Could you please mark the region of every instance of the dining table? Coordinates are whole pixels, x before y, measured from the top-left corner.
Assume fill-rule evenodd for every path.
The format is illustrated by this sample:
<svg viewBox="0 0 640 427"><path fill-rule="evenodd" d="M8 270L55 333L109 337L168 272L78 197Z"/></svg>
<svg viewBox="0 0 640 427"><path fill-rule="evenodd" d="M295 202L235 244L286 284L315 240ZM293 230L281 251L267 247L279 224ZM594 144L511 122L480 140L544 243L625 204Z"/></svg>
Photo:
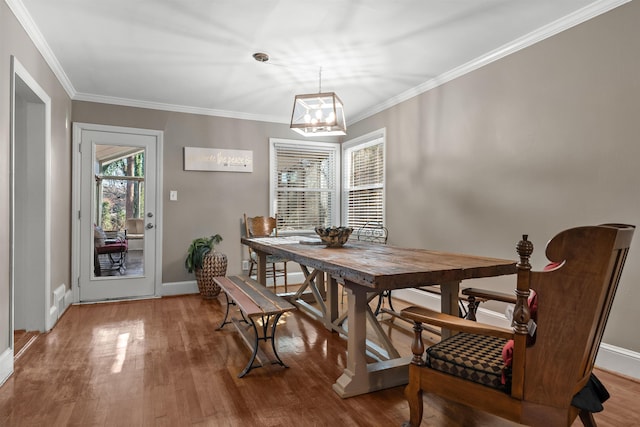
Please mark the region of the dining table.
<svg viewBox="0 0 640 427"><path fill-rule="evenodd" d="M266 285L266 255L275 255L299 264L305 276L305 281L296 292L289 296L292 303L319 320L329 329L347 337L347 362L342 374L333 385L334 392L345 398L408 383L408 368L411 356L401 357L368 305L372 298L384 291L439 285L441 289L441 309L443 313L457 314L460 284L463 280L517 274L516 262L513 260L416 248L409 248L358 241L349 241L341 247L328 247L315 238L306 236L282 236L278 237L241 238L241 242L254 250L258 257L257 281ZM340 314L338 308L338 284L343 286L347 294L347 310ZM377 340L367 338L367 323L376 336ZM447 337L448 331L443 331L443 337Z"/></svg>

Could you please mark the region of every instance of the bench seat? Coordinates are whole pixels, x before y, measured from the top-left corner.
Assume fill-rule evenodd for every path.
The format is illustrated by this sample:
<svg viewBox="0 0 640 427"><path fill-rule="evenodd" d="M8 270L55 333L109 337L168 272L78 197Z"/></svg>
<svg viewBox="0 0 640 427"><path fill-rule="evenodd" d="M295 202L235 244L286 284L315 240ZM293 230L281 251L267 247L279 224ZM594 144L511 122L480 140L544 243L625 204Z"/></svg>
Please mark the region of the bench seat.
<svg viewBox="0 0 640 427"><path fill-rule="evenodd" d="M252 351L252 355L244 370L237 376L241 378L255 367L262 366L269 359L259 347L259 341L270 341L275 358L271 363L287 367L279 357L275 344L275 335L278 321L283 313L297 309L296 307L261 284L247 276L231 276L227 277L217 277L212 280L223 290L226 300L226 312L223 320L217 329L221 329L228 323L234 324L244 341ZM238 308L242 317L241 319L235 318L228 320L232 304ZM257 358L259 365L253 365ZM253 333L248 332L252 329Z"/></svg>

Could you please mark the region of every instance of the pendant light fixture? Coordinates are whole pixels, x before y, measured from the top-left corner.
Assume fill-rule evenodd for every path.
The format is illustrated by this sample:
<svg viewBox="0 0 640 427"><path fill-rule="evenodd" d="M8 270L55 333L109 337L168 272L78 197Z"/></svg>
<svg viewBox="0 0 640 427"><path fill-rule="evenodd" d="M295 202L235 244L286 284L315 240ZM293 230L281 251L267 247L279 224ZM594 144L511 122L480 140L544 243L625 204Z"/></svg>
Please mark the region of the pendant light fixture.
<svg viewBox="0 0 640 427"><path fill-rule="evenodd" d="M295 96L290 128L302 135L306 137L315 136L327 136L346 135L346 125L342 101L334 92L330 92L322 93L321 81L322 75L322 68L319 69L319 91L315 94L304 94Z"/></svg>

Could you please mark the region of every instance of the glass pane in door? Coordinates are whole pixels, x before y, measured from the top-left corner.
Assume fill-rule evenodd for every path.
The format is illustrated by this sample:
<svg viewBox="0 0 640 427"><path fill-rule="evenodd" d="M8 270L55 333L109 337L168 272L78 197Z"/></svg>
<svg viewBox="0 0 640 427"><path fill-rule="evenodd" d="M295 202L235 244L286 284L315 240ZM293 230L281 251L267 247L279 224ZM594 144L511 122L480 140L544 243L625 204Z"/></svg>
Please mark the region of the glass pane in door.
<svg viewBox="0 0 640 427"><path fill-rule="evenodd" d="M144 276L144 217L145 183L144 179L145 167L145 148L114 145L104 145L96 144L94 164L95 170L95 204L93 208L94 246L93 273L94 277L109 277Z"/></svg>

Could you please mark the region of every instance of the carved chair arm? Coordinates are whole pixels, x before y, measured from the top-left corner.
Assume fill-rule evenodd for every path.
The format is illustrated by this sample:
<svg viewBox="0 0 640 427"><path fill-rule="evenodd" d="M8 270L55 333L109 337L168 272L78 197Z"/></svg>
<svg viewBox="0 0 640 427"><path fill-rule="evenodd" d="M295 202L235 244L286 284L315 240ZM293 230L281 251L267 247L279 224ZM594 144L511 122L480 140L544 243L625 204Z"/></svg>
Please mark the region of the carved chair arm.
<svg viewBox="0 0 640 427"><path fill-rule="evenodd" d="M402 317L408 318L415 322L426 323L456 331L482 335L492 336L509 340L514 338L514 331L511 329L503 328L468 320L452 315L444 314L440 312L421 307L411 306L401 310Z"/></svg>
<svg viewBox="0 0 640 427"><path fill-rule="evenodd" d="M505 293L482 289L476 288L466 288L461 291L462 294L469 297L473 297L482 299L487 300L491 300L514 304L516 303L516 299L515 295Z"/></svg>

